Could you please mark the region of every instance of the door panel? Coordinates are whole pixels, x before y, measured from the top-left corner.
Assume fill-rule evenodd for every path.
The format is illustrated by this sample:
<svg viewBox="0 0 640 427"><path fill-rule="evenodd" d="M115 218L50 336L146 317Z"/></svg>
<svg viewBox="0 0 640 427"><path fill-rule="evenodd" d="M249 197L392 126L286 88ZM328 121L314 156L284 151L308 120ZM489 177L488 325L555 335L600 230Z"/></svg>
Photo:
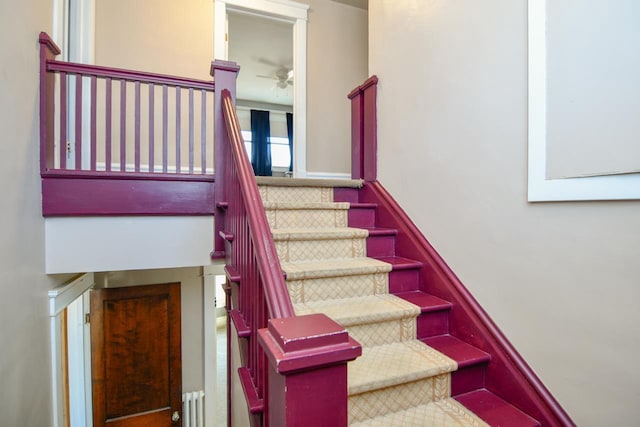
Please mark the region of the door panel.
<svg viewBox="0 0 640 427"><path fill-rule="evenodd" d="M180 325L180 284L175 284L156 285L94 290L91 294L91 330L94 427L107 425L122 427L145 426L181 426L181 420L171 422L174 411L181 412L181 348Z"/></svg>

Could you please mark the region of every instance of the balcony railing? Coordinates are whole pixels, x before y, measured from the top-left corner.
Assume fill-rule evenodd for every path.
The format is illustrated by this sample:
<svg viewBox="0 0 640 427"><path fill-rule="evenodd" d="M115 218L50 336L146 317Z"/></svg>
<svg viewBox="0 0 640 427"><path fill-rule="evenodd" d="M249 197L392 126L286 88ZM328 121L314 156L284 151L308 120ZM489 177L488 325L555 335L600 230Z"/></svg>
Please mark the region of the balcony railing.
<svg viewBox="0 0 640 427"><path fill-rule="evenodd" d="M41 173L43 180L43 212L44 216L87 215L210 215L214 213L213 187L214 177L214 82L145 72L59 61L55 59L60 50L46 33L41 33L39 39L41 47L40 132Z"/></svg>

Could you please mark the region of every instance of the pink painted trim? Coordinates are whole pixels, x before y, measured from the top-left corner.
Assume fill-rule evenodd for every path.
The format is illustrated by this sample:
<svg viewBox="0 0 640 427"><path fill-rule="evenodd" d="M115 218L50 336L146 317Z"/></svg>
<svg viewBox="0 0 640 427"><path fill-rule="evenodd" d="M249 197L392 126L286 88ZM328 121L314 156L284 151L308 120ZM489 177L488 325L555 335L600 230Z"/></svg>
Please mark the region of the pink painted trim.
<svg viewBox="0 0 640 427"><path fill-rule="evenodd" d="M207 114L206 103L206 93L203 89L201 92L201 172L206 174L206 130L207 128L205 119Z"/></svg>
<svg viewBox="0 0 640 427"><path fill-rule="evenodd" d="M134 88L134 164L135 172L140 172L141 158L141 108L140 102L141 92L140 82L136 80Z"/></svg>
<svg viewBox="0 0 640 427"><path fill-rule="evenodd" d="M148 91L149 101L149 110L148 115L149 119L148 124L148 145L149 149L148 154L149 158L148 159L149 170L155 170L155 107L154 103L155 95L155 85L150 82Z"/></svg>
<svg viewBox="0 0 640 427"><path fill-rule="evenodd" d="M226 61L217 59L211 63L210 70L210 75L214 77L215 70L231 72L232 73L238 73L241 67L236 63L232 61Z"/></svg>
<svg viewBox="0 0 640 427"><path fill-rule="evenodd" d="M46 72L46 64L48 60L53 60L56 55L60 54L60 50L46 33L41 32L39 36L40 52L40 86L39 91L40 103L39 107L40 123L39 135L40 139L40 170L43 171L53 166L54 162L54 150L55 128L54 124L55 86L55 81L54 76Z"/></svg>
<svg viewBox="0 0 640 427"><path fill-rule="evenodd" d="M381 226L394 227L399 230L398 245L399 255L410 256L426 263L429 267L429 277L422 281L427 284L429 293L453 303L451 323L452 334L489 353L492 357L487 377L487 387L496 394L502 394L521 409L538 419L545 426L574 426L575 424L491 319L403 210L379 182L365 183L363 190L363 201L378 203L379 207L378 212Z"/></svg>
<svg viewBox="0 0 640 427"><path fill-rule="evenodd" d="M97 92L97 80L95 76L91 78L91 94L90 121L91 130L90 143L90 170L96 170L97 156L97 104L96 100Z"/></svg>
<svg viewBox="0 0 640 427"><path fill-rule="evenodd" d="M58 56L61 52L60 48L59 48L47 33L43 32L42 31L39 35L39 43L41 46L41 48L45 48L54 56Z"/></svg>
<svg viewBox="0 0 640 427"><path fill-rule="evenodd" d="M340 325L333 321L325 315L319 314L313 314L305 316L298 316L294 322L290 318L280 319L270 319L268 326L269 332L280 348L285 352L292 352L306 350L322 346L329 346L348 342L348 335L345 329Z"/></svg>
<svg viewBox="0 0 640 427"><path fill-rule="evenodd" d="M194 173L194 92L193 88L189 88L189 144L188 148L189 160L189 173L192 174Z"/></svg>
<svg viewBox="0 0 640 427"><path fill-rule="evenodd" d="M105 106L105 163L106 163L105 167L106 171L111 171L112 155L112 79L107 77L105 84L106 89Z"/></svg>
<svg viewBox="0 0 640 427"><path fill-rule="evenodd" d="M228 265L226 266L225 267L225 272L227 279L231 282L233 282L240 283L241 277L239 273L234 267Z"/></svg>
<svg viewBox="0 0 640 427"><path fill-rule="evenodd" d="M168 86L164 84L162 89L163 99L163 121L162 130L163 134L162 141L162 159L163 165L162 169L165 174L168 170Z"/></svg>
<svg viewBox="0 0 640 427"><path fill-rule="evenodd" d="M175 160L176 162L175 167L177 172L180 173L181 171L181 90L179 86L175 88L176 93L175 95L176 103L175 101L176 109L176 117L175 136L176 140L175 147Z"/></svg>
<svg viewBox="0 0 640 427"><path fill-rule="evenodd" d="M225 61L215 60L211 65L211 73L218 89L214 93L213 117L214 143L214 168L219 179L216 191L216 206L220 206L221 203L227 203L227 185L223 183L228 175L228 169L230 168L231 156L226 127L222 111L222 89L226 88L230 90L231 95L235 100L235 88L237 75L239 68L236 64ZM225 242L219 237L219 231L226 229L226 210L218 207L216 214L215 229L214 254L216 258L224 258L225 248Z"/></svg>
<svg viewBox="0 0 640 427"><path fill-rule="evenodd" d="M60 73L60 139L59 150L60 166L62 169L66 169L67 153L67 144L68 140L67 135L67 115L68 111L67 104L67 73ZM48 167L53 167L53 162L52 164ZM53 146L53 140L52 142L52 148Z"/></svg>
<svg viewBox="0 0 640 427"><path fill-rule="evenodd" d="M377 76L371 76L362 84L357 87L349 93L348 97L351 101L352 143L352 178L357 179L363 179L367 181L375 181L377 177L377 119L376 114L377 86L378 80Z"/></svg>
<svg viewBox="0 0 640 427"><path fill-rule="evenodd" d="M149 173L143 172L139 173L129 172L118 172L79 170L68 170L57 169L45 171L41 174L42 178L89 179L116 180L127 180L174 181L199 182L207 182L211 183L215 182L215 175L195 174L194 175L169 173L165 174L159 173Z"/></svg>
<svg viewBox="0 0 640 427"><path fill-rule="evenodd" d="M279 374L286 375L310 369L317 369L321 367L344 363L355 359L362 354L361 344L349 337L345 329L322 313L314 315L283 319L270 319L268 329L259 330L259 342L271 364Z"/></svg>
<svg viewBox="0 0 640 427"><path fill-rule="evenodd" d="M60 216L135 215L214 215L213 202L214 194L212 181L188 176L174 177L146 174L139 174L132 178L130 173L118 176L112 173L82 173L85 171L63 171L67 173L56 173L51 171L44 173L42 181L43 217Z"/></svg>
<svg viewBox="0 0 640 427"><path fill-rule="evenodd" d="M76 97L75 102L75 164L74 166L76 170L82 169L82 96L82 87L83 85L82 76L76 74L76 80L75 93Z"/></svg>
<svg viewBox="0 0 640 427"><path fill-rule="evenodd" d="M61 72L86 76L108 77L113 79L133 82L137 81L179 87L203 89L209 91L214 91L214 83L209 81L146 72L121 69L116 68L50 60L47 63L46 71Z"/></svg>
<svg viewBox="0 0 640 427"><path fill-rule="evenodd" d="M253 171L246 154L233 100L229 91L225 88L222 92L222 112L224 116L228 137L231 147L232 158L237 167L242 199L244 203L250 232L254 237L255 255L262 280L265 298L269 312L269 318L280 318L294 316L293 306L286 286L273 240L264 238L271 235L264 208L258 189Z"/></svg>
<svg viewBox="0 0 640 427"><path fill-rule="evenodd" d="M352 179L362 179L364 176L364 170L363 137L364 133L362 116L364 107L363 102L363 98L358 87L348 96L351 100L351 162Z"/></svg>
<svg viewBox="0 0 640 427"><path fill-rule="evenodd" d="M251 329L246 323L242 317L241 313L237 309L229 310L228 314L236 330L238 337L243 338L248 338L251 334Z"/></svg>
<svg viewBox="0 0 640 427"><path fill-rule="evenodd" d="M249 369L245 367L238 368L238 373L242 387L247 403L250 414L255 414L260 413L264 411L264 400L259 397L257 393L257 389L255 385Z"/></svg>
<svg viewBox="0 0 640 427"><path fill-rule="evenodd" d="M127 107L126 98L126 81L122 80L120 82L120 150L120 171L125 173L126 169L126 105Z"/></svg>

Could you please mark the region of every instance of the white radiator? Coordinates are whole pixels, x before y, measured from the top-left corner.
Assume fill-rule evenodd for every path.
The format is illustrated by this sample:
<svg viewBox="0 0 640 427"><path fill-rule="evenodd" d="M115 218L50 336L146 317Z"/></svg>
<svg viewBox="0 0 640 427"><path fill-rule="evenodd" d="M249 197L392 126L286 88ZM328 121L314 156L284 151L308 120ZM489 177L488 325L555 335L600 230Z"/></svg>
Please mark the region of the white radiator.
<svg viewBox="0 0 640 427"><path fill-rule="evenodd" d="M182 397L183 407L183 427L204 427L204 391L195 391L191 392L183 393Z"/></svg>

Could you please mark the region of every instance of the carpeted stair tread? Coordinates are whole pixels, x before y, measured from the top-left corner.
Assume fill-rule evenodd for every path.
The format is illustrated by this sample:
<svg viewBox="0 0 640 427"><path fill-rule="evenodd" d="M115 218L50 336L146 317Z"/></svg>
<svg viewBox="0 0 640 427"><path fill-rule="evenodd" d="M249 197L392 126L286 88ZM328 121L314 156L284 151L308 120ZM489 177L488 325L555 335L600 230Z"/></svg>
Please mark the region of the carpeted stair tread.
<svg viewBox="0 0 640 427"><path fill-rule="evenodd" d="M298 228L322 229L325 228L345 228L348 224L348 203L295 202L288 202L270 201L264 203L266 216L270 226L273 229Z"/></svg>
<svg viewBox="0 0 640 427"><path fill-rule="evenodd" d="M515 407L497 396L486 389L471 392L455 397L456 400L478 416L491 426L539 427L540 423Z"/></svg>
<svg viewBox="0 0 640 427"><path fill-rule="evenodd" d="M256 176L256 181L259 186L269 186L292 187L329 187L333 188L337 187L350 188L362 188L364 181L360 179L324 179L302 178L286 178L276 177Z"/></svg>
<svg viewBox="0 0 640 427"><path fill-rule="evenodd" d="M417 340L408 341L363 348L362 356L348 364L348 392L350 396L405 383L413 382L419 380L454 371L458 368L455 361Z"/></svg>
<svg viewBox="0 0 640 427"><path fill-rule="evenodd" d="M421 291L410 291L406 292L396 293L394 295L420 307L422 312L425 313L434 311L447 310L451 308L452 304L447 301Z"/></svg>
<svg viewBox="0 0 640 427"><path fill-rule="evenodd" d="M446 355L457 362L459 368L462 368L476 364L483 363L487 363L491 360L491 356L485 352L450 335L441 335L422 339L421 341L433 348Z"/></svg>
<svg viewBox="0 0 640 427"><path fill-rule="evenodd" d="M294 304L294 309L297 315L303 315L317 313L323 313L338 323L345 327L353 325L361 325L392 320L407 319L414 318L420 314L420 308L408 302L389 294L383 294L331 300L325 300Z"/></svg>
<svg viewBox="0 0 640 427"><path fill-rule="evenodd" d="M412 427L422 427L426 426L439 427L488 427L488 424L472 413L461 404L453 399L449 398L414 407L401 411L395 412L360 422L350 424L351 427L389 427L393 426ZM518 424L510 424L516 426Z"/></svg>
<svg viewBox="0 0 640 427"><path fill-rule="evenodd" d="M391 271L391 265L387 263L370 258L346 258L342 259L304 261L290 262L281 262L282 269L286 274L287 280L296 280L316 278L332 277L356 275L383 273Z"/></svg>
<svg viewBox="0 0 640 427"><path fill-rule="evenodd" d="M347 210L350 208L350 204L346 202L290 202L268 201L263 203L265 210Z"/></svg>
<svg viewBox="0 0 640 427"><path fill-rule="evenodd" d="M273 237L276 242L280 241L313 240L335 240L342 239L365 238L368 236L368 231L362 229L346 227L342 227L338 228L319 228L315 229L309 228L298 228L276 229L272 230Z"/></svg>

